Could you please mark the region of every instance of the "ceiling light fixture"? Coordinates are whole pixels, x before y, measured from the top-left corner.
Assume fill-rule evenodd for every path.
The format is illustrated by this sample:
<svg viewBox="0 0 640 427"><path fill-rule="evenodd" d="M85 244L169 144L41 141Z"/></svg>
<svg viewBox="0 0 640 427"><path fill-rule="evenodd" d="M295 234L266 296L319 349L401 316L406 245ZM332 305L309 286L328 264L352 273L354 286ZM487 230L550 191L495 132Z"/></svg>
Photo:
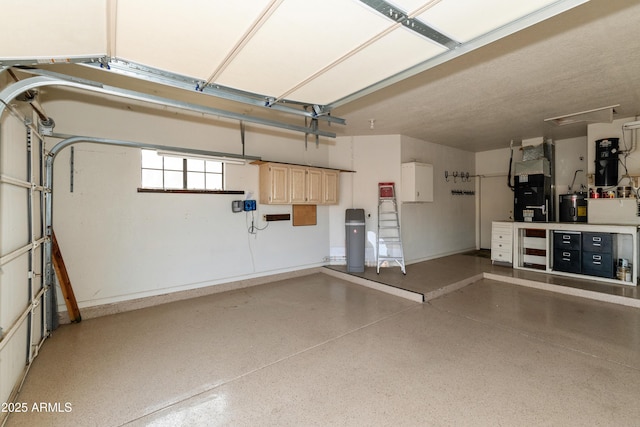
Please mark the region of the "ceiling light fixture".
<svg viewBox="0 0 640 427"><path fill-rule="evenodd" d="M558 126L562 126L585 122L589 122L593 123L597 122L602 123L611 123L613 120L613 114L615 114L615 108L620 106L620 104L613 105L585 111L544 119L544 121Z"/></svg>

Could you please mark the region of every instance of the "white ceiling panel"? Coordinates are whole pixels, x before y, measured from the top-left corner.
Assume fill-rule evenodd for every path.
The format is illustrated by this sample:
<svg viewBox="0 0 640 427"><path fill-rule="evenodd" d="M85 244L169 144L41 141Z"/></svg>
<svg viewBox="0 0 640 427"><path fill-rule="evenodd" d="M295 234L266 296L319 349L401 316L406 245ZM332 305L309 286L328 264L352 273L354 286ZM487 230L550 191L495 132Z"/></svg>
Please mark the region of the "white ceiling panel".
<svg viewBox="0 0 640 427"><path fill-rule="evenodd" d="M222 85L278 97L282 94L375 36L394 24L358 1L330 0L314 2L311 8L309 1L285 0L271 17L242 50L217 81Z"/></svg>
<svg viewBox="0 0 640 427"><path fill-rule="evenodd" d="M415 18L424 22L455 40L464 43L529 14L558 1L556 0L530 0L524 1L502 0L442 0Z"/></svg>
<svg viewBox="0 0 640 427"><path fill-rule="evenodd" d="M329 103L355 91L363 89L389 76L402 71L446 51L446 49L404 28L400 27L343 62L339 64L290 95L294 99L316 99L318 103L324 104Z"/></svg>
<svg viewBox="0 0 640 427"><path fill-rule="evenodd" d="M107 37L106 0L75 0L59 1L22 0L18 1L3 1L1 7L0 22L1 58L28 59L68 58L94 56L104 56L107 52Z"/></svg>
<svg viewBox="0 0 640 427"><path fill-rule="evenodd" d="M117 2L116 41L115 51L111 54L118 58L183 75L200 78L206 80L269 4L271 0L249 0L237 1L215 0L193 0L185 1L163 0L128 0Z"/></svg>

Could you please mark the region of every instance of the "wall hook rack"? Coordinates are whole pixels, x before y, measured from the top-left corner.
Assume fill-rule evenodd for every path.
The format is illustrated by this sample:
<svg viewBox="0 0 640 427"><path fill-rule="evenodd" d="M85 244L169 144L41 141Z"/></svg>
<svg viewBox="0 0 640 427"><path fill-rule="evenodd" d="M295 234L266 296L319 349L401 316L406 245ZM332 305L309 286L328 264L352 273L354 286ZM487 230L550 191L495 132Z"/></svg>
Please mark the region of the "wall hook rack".
<svg viewBox="0 0 640 427"><path fill-rule="evenodd" d="M470 175L470 173L469 172L455 171L450 174L449 171L445 170L444 172L445 180L446 182L450 182L449 177L453 175L453 183L457 183L458 176L461 180L461 182L470 182L470 178L477 176L478 175Z"/></svg>

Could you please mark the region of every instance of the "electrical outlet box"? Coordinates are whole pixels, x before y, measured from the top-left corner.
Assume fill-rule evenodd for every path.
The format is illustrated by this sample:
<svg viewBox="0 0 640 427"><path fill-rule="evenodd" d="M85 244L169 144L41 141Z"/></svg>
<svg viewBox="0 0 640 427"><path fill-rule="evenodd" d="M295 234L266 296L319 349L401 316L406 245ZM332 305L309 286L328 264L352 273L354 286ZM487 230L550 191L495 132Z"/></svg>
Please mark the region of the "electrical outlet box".
<svg viewBox="0 0 640 427"><path fill-rule="evenodd" d="M236 213L238 212L242 212L244 209L244 204L242 200L235 200L233 201L232 202L232 212Z"/></svg>
<svg viewBox="0 0 640 427"><path fill-rule="evenodd" d="M255 211L257 207L256 206L256 200L245 200L244 203L244 211Z"/></svg>

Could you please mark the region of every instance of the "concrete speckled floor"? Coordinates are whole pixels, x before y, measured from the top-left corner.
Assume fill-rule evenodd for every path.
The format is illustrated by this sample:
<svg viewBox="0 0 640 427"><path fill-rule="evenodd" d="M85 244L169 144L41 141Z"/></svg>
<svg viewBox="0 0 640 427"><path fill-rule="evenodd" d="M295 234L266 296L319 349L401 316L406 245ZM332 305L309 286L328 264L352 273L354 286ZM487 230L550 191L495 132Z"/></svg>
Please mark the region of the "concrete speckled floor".
<svg viewBox="0 0 640 427"><path fill-rule="evenodd" d="M10 415L7 426L73 425L118 426L230 425L234 426L299 425L637 425L640 415L640 310L632 308L483 279L421 305L324 274L319 274L84 321L80 324L63 326L48 340L33 365L17 401L31 405L35 402L70 402L71 412L30 412ZM431 281L416 274L414 280Z"/></svg>

